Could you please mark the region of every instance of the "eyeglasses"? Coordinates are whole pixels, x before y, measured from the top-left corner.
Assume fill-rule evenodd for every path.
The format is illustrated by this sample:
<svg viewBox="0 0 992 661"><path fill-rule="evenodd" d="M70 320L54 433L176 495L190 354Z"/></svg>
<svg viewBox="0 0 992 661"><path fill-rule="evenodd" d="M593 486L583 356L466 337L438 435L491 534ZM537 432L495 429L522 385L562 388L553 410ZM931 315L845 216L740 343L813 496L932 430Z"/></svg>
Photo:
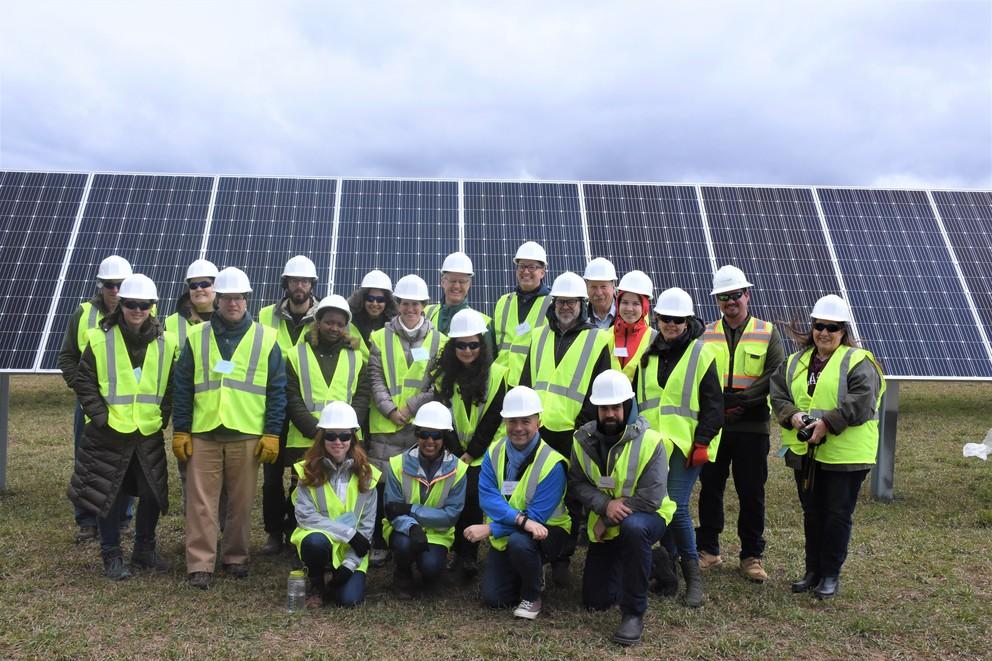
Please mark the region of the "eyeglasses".
<svg viewBox="0 0 992 661"><path fill-rule="evenodd" d="M717 299L722 302L732 301L736 301L740 299L746 292L743 290L734 292L722 293L717 295Z"/></svg>
<svg viewBox="0 0 992 661"><path fill-rule="evenodd" d="M664 323L680 325L686 323L686 317L677 317L665 315L658 315L657 318L660 322Z"/></svg>
<svg viewBox="0 0 992 661"><path fill-rule="evenodd" d="M416 432L416 438L424 440L430 439L436 441L443 440L444 432L439 430L435 431L432 431L424 429L418 429Z"/></svg>
<svg viewBox="0 0 992 661"><path fill-rule="evenodd" d="M151 302L143 301L126 300L121 303L122 306L128 309L133 310L140 310L145 311L150 310L153 305Z"/></svg>
<svg viewBox="0 0 992 661"><path fill-rule="evenodd" d="M121 285L121 281L103 281L101 286L105 289L112 290L119 290Z"/></svg>
<svg viewBox="0 0 992 661"><path fill-rule="evenodd" d="M202 280L204 281L189 282L188 287L190 291L194 291L197 289L204 289L208 288L212 286L213 282L209 280Z"/></svg>
<svg viewBox="0 0 992 661"><path fill-rule="evenodd" d="M518 263L516 266L516 270L521 272L525 271L531 273L533 273L540 269L544 269L544 266L539 264L526 264L528 265Z"/></svg>
<svg viewBox="0 0 992 661"><path fill-rule="evenodd" d="M481 346L481 342L476 341L468 342L463 342L456 341L454 344L456 350L467 350L471 351L478 350Z"/></svg>
<svg viewBox="0 0 992 661"><path fill-rule="evenodd" d="M813 329L821 332L825 330L831 333L835 333L843 330L843 325L835 324L827 324L818 322L813 324Z"/></svg>
<svg viewBox="0 0 992 661"><path fill-rule="evenodd" d="M579 299L568 299L556 298L554 302L556 306L561 307L575 307L579 305Z"/></svg>
<svg viewBox="0 0 992 661"><path fill-rule="evenodd" d="M332 442L339 441L343 443L347 443L353 440L354 434L351 432L325 432L323 439L326 442Z"/></svg>
<svg viewBox="0 0 992 661"><path fill-rule="evenodd" d="M376 303L385 303L386 299L385 295L366 295L365 302Z"/></svg>

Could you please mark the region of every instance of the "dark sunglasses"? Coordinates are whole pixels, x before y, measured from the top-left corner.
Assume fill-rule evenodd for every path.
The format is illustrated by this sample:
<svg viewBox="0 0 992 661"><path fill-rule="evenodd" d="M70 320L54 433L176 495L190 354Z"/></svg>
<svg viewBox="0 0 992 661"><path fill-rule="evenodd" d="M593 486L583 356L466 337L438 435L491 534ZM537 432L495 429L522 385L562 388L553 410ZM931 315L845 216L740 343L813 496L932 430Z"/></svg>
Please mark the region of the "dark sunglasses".
<svg viewBox="0 0 992 661"><path fill-rule="evenodd" d="M726 293L722 293L717 295L717 299L722 302L732 301L736 301L740 299L745 293L745 291L740 291Z"/></svg>
<svg viewBox="0 0 992 661"><path fill-rule="evenodd" d="M209 280L202 280L204 281L190 282L188 284L188 288L192 291L198 289L204 289L208 288L212 286L213 282Z"/></svg>
<svg viewBox="0 0 992 661"><path fill-rule="evenodd" d="M481 346L481 342L476 341L468 342L463 342L456 341L454 344L456 350L469 350L473 351L479 349Z"/></svg>
<svg viewBox="0 0 992 661"><path fill-rule="evenodd" d="M367 302L378 303L385 303L387 298L383 295L375 296L377 295L366 295L365 299Z"/></svg>
<svg viewBox="0 0 992 661"><path fill-rule="evenodd" d="M439 440L443 440L444 432L439 430L435 431L428 430L424 429L417 429L416 434L417 438L425 440L430 439L437 441Z"/></svg>
<svg viewBox="0 0 992 661"><path fill-rule="evenodd" d="M151 302L143 301L126 300L121 303L122 306L128 309L133 310L139 310L146 311L151 309L153 305Z"/></svg>
<svg viewBox="0 0 992 661"><path fill-rule="evenodd" d="M677 324L682 324L686 323L686 317L676 317L664 315L658 315L658 320L664 323Z"/></svg>
<svg viewBox="0 0 992 661"><path fill-rule="evenodd" d="M345 443L352 441L355 435L351 432L325 432L323 439L326 442L331 442L338 441Z"/></svg>
<svg viewBox="0 0 992 661"><path fill-rule="evenodd" d="M103 281L101 286L105 289L112 290L119 290L121 285L121 281Z"/></svg>
<svg viewBox="0 0 992 661"><path fill-rule="evenodd" d="M837 324L828 324L817 322L819 323L814 323L812 327L817 331L821 331L821 332L825 330L831 333L835 333L844 329L843 325Z"/></svg>

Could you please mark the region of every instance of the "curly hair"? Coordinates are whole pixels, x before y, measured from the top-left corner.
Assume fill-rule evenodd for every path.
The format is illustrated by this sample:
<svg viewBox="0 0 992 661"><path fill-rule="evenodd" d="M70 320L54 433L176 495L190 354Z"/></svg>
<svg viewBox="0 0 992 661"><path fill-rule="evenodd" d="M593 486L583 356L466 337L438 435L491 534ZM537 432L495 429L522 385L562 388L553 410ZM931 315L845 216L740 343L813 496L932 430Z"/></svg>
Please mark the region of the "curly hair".
<svg viewBox="0 0 992 661"><path fill-rule="evenodd" d="M327 476L322 460L327 456L323 444L325 430L319 429L314 441L304 456L304 477L301 482L308 487L319 487L327 482ZM366 452L357 444L357 440L354 436L349 446L348 455L353 461L352 468L353 473L358 479L358 485L359 491L364 493L369 491L372 475L371 467Z"/></svg>
<svg viewBox="0 0 992 661"><path fill-rule="evenodd" d="M467 407L484 403L486 396L492 357L490 349L482 336L480 336L480 352L475 361L469 366L464 365L455 354L455 339L449 340L443 349L433 360L430 369L431 381L442 403L450 408L456 385L458 386L463 403Z"/></svg>
<svg viewBox="0 0 992 661"><path fill-rule="evenodd" d="M365 309L365 300L370 288L357 288L348 299L348 304L351 309L353 317L352 322L358 325L363 324L367 324L371 319ZM383 290L386 298L383 315L387 321L398 315L398 307L396 301L391 292Z"/></svg>

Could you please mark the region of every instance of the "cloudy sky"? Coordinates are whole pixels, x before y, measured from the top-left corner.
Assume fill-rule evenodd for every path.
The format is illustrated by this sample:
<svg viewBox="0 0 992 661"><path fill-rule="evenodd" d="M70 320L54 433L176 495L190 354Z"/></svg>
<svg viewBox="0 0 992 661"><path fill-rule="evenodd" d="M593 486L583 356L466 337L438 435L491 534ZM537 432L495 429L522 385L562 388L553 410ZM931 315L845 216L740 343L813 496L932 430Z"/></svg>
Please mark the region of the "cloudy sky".
<svg viewBox="0 0 992 661"><path fill-rule="evenodd" d="M7 2L0 25L0 169L116 170L154 172L810 184L992 188L992 1L975 1L601 2L83 2Z"/></svg>

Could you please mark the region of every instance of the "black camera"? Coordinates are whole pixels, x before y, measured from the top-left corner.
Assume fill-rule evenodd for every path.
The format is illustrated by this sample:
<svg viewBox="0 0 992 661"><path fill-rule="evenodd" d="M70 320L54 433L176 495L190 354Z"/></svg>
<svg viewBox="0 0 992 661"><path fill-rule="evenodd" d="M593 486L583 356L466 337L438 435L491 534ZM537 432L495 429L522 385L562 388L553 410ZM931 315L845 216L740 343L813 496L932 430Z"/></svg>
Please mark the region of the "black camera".
<svg viewBox="0 0 992 661"><path fill-rule="evenodd" d="M821 419L804 414L802 417L803 427L798 430L797 437L801 442L808 442L813 434L813 429L810 427Z"/></svg>

